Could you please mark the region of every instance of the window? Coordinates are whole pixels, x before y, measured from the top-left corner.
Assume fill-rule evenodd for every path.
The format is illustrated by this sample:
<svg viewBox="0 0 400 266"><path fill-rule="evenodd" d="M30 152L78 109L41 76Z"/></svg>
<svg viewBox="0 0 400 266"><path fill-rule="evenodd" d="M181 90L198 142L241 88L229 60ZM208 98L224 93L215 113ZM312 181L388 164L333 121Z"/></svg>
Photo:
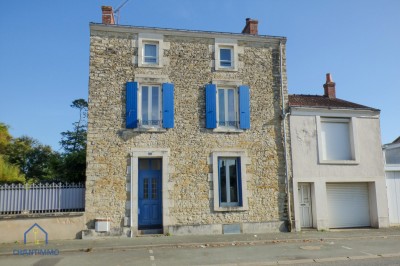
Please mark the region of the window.
<svg viewBox="0 0 400 266"><path fill-rule="evenodd" d="M386 164L400 164L400 145L399 147L391 148L390 147L385 149L385 156ZM393 146L399 146L397 145L399 144L395 145Z"/></svg>
<svg viewBox="0 0 400 266"><path fill-rule="evenodd" d="M160 86L150 85L142 85L140 87L139 94L141 98L141 101L139 101L139 127L161 127L161 120L162 119L161 115L161 90Z"/></svg>
<svg viewBox="0 0 400 266"><path fill-rule="evenodd" d="M232 68L233 64L232 59L233 48L220 48L220 66L223 68Z"/></svg>
<svg viewBox="0 0 400 266"><path fill-rule="evenodd" d="M354 132L352 120L345 118L320 118L318 123L319 125L319 150L320 162L327 161L355 161L355 153L353 132Z"/></svg>
<svg viewBox="0 0 400 266"><path fill-rule="evenodd" d="M143 63L146 64L158 64L158 44L154 43L144 43L143 48L144 49L143 54Z"/></svg>
<svg viewBox="0 0 400 266"><path fill-rule="evenodd" d="M250 129L250 106L249 87L242 85L235 87L219 85L218 88L216 84L206 84L206 128L212 129L216 129L221 132L230 131L242 132L237 129Z"/></svg>
<svg viewBox="0 0 400 266"><path fill-rule="evenodd" d="M145 33L138 33L138 50L137 61L138 67L159 68L163 66L163 50L165 47L163 40L163 35L159 34ZM133 60L136 62L136 59Z"/></svg>
<svg viewBox="0 0 400 266"><path fill-rule="evenodd" d="M144 83L139 85L139 82L126 82L126 128L130 129L137 128L146 130L151 130L155 129L155 131L162 128L174 128L174 84L169 83L155 84L148 84Z"/></svg>
<svg viewBox="0 0 400 266"><path fill-rule="evenodd" d="M229 150L225 151L218 151L212 152L211 159L212 167L213 171L212 176L213 186L213 201L214 211L240 211L247 210L248 208L246 172L246 165L249 160L245 151L236 151Z"/></svg>
<svg viewBox="0 0 400 266"><path fill-rule="evenodd" d="M217 39L219 38L215 39L214 55L215 63L215 70L218 71L237 71L238 69L238 47L237 42L236 40L226 39Z"/></svg>
<svg viewBox="0 0 400 266"><path fill-rule="evenodd" d="M239 164L240 158L218 158L219 178L219 186L220 202L220 206L240 206L240 202L239 200L241 192L240 191L240 177Z"/></svg>
<svg viewBox="0 0 400 266"><path fill-rule="evenodd" d="M220 127L231 127L238 128L237 107L237 90L233 88L218 88L218 92L217 96L218 100L218 106L217 110L218 114L217 116L218 118L217 125Z"/></svg>

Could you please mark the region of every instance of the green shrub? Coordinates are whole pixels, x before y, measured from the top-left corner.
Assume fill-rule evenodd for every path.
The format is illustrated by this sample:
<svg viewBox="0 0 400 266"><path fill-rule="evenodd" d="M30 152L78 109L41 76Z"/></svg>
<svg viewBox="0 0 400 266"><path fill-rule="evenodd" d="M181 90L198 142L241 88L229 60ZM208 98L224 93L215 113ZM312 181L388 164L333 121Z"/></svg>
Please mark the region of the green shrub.
<svg viewBox="0 0 400 266"><path fill-rule="evenodd" d="M25 183L25 179L24 175L20 173L19 167L16 166L11 164L4 160L4 159L0 154L0 183Z"/></svg>

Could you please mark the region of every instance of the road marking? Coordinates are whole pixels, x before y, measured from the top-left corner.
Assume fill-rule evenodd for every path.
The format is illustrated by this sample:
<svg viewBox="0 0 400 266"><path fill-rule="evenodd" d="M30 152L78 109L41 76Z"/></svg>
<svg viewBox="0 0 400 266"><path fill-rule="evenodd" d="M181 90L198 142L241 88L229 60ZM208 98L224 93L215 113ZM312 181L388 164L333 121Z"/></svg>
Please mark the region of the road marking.
<svg viewBox="0 0 400 266"><path fill-rule="evenodd" d="M153 254L153 250L149 250L149 253L152 254Z"/></svg>
<svg viewBox="0 0 400 266"><path fill-rule="evenodd" d="M340 246L345 249L351 250L352 248L345 246Z"/></svg>
<svg viewBox="0 0 400 266"><path fill-rule="evenodd" d="M150 260L153 261L154 261L154 256L150 256Z"/></svg>
<svg viewBox="0 0 400 266"><path fill-rule="evenodd" d="M377 255L369 253L361 251L360 250L361 253L371 256L375 256Z"/></svg>

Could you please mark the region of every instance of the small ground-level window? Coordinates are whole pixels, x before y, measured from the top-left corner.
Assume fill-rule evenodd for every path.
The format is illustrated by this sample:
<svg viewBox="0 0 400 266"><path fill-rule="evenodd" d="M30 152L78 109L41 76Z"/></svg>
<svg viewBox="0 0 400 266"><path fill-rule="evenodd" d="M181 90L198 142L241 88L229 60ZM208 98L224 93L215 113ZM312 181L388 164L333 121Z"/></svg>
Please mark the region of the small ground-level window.
<svg viewBox="0 0 400 266"><path fill-rule="evenodd" d="M240 158L236 157L237 158L229 158L220 157L218 160L219 178L220 206L241 206L241 202L240 197L241 199L240 183L241 185L240 178Z"/></svg>

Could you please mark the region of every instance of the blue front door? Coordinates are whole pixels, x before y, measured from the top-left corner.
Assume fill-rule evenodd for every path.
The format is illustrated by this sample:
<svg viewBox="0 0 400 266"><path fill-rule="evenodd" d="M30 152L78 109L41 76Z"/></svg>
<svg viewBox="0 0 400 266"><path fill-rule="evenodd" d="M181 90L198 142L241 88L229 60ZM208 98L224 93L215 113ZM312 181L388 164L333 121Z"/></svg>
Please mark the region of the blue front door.
<svg viewBox="0 0 400 266"><path fill-rule="evenodd" d="M139 197L138 202L138 215L139 213L138 222L139 230L147 229L151 229L162 228L162 168L162 159L139 159L139 178L138 193Z"/></svg>

